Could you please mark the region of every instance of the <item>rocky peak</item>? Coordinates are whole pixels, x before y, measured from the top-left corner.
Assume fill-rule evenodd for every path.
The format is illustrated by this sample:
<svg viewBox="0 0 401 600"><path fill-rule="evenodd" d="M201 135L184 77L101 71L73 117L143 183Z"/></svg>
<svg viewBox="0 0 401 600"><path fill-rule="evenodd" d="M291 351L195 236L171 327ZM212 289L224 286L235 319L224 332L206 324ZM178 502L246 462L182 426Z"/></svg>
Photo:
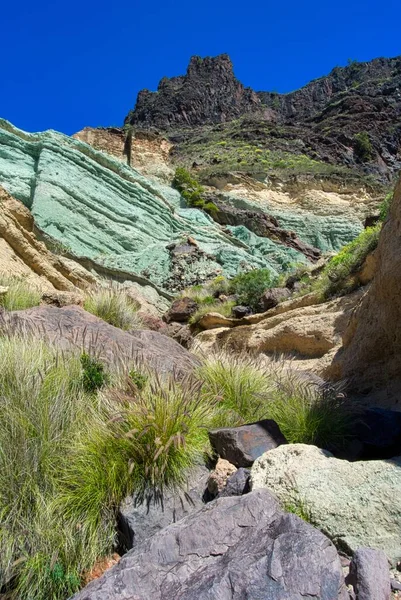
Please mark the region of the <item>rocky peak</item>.
<svg viewBox="0 0 401 600"><path fill-rule="evenodd" d="M216 57L205 57L193 56L190 60L186 75L172 78L163 77L158 86L157 93L146 90L139 92L135 109L126 117L125 122L132 125L165 129L169 129L176 126L191 126L213 124L229 121L247 113L261 109L261 102L257 95L252 89L244 87L235 77L231 60L226 53Z"/></svg>

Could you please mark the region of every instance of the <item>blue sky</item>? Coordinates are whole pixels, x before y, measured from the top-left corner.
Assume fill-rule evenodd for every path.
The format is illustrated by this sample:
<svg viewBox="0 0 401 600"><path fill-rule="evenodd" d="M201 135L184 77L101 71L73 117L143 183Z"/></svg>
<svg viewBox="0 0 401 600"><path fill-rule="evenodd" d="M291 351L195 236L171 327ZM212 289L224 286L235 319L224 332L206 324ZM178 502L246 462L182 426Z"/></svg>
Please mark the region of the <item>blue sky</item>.
<svg viewBox="0 0 401 600"><path fill-rule="evenodd" d="M245 84L259 90L291 91L328 72L336 65L345 65L348 58L365 61L378 56L395 56L401 54L401 0L385 0L379 4L373 0L300 1L258 0L247 2L235 0L172 1L116 0L70 0L66 2L38 0L2 0L0 10L1 27L0 46L1 65L0 76L0 116L29 131L38 131L50 128L71 134L85 126L119 125L135 102L137 92L142 88L155 89L160 78L184 73L190 56L195 54L203 56L227 53L231 55L237 77Z"/></svg>

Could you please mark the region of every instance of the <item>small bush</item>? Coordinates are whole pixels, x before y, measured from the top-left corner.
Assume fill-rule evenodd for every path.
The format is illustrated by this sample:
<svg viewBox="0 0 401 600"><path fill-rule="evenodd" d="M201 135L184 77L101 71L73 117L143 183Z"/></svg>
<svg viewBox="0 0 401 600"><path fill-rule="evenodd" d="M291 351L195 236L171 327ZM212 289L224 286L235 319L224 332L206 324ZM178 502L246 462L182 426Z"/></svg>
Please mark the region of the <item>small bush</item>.
<svg viewBox="0 0 401 600"><path fill-rule="evenodd" d="M104 365L98 360L90 356L86 353L83 353L80 358L83 372L82 375L82 383L83 387L86 392L95 392L107 384L109 379L107 374L104 371Z"/></svg>
<svg viewBox="0 0 401 600"><path fill-rule="evenodd" d="M354 140L354 150L356 155L361 161L365 162L371 159L373 155L373 147L368 134L365 130L355 135Z"/></svg>
<svg viewBox="0 0 401 600"><path fill-rule="evenodd" d="M197 208L206 211L212 215L218 211L217 206L212 202L207 202L204 198L204 189L198 181L183 167L177 167L172 184L173 187L179 191L182 196L187 202L190 207Z"/></svg>
<svg viewBox="0 0 401 600"><path fill-rule="evenodd" d="M381 223L373 227L367 228L361 232L357 238L347 245L335 256L331 259L314 285L315 289L321 292L323 299L327 299L336 295L340 295L351 292L358 286L358 282L353 275L360 269L369 253L376 248L378 241L381 227Z"/></svg>
<svg viewBox="0 0 401 600"><path fill-rule="evenodd" d="M195 324L205 315L209 313L217 313L222 316L227 317L231 316L232 310L235 304L235 301L217 302L212 297L213 303L203 302L199 309L190 317L189 322L191 325Z"/></svg>
<svg viewBox="0 0 401 600"><path fill-rule="evenodd" d="M108 323L123 330L140 329L142 326L142 321L138 313L138 305L133 301L121 290L112 286L107 287L100 287L88 293L84 303L84 309L102 319Z"/></svg>
<svg viewBox="0 0 401 600"><path fill-rule="evenodd" d="M133 369L129 372L129 376L132 382L136 387L139 391L143 390L148 380L148 376L140 372L135 369Z"/></svg>
<svg viewBox="0 0 401 600"><path fill-rule="evenodd" d="M259 269L240 274L233 278L230 283L230 290L237 295L239 303L250 307L254 310L258 310L261 297L266 290L274 286L275 281L269 269Z"/></svg>
<svg viewBox="0 0 401 600"><path fill-rule="evenodd" d="M4 307L5 309L10 311L27 309L39 305L41 298L41 294L39 290L22 279L16 277L4 276L0 276L0 286L4 286L9 288L6 294L0 296L0 305Z"/></svg>

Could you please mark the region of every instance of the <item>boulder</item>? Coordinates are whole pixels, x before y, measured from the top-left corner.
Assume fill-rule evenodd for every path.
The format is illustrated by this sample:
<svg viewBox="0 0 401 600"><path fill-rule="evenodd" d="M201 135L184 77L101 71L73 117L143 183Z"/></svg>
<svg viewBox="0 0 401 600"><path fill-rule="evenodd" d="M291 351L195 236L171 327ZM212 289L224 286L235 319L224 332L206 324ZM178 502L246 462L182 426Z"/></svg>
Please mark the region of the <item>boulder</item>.
<svg viewBox="0 0 401 600"><path fill-rule="evenodd" d="M193 336L189 325L181 323L173 322L167 325L163 333L173 339L185 348L189 349L193 341Z"/></svg>
<svg viewBox="0 0 401 600"><path fill-rule="evenodd" d="M54 290L56 291L45 292L42 294L41 299L42 304L51 305L59 307L67 306L72 305L77 305L82 306L84 301L83 295L78 291L74 292L70 291L58 291Z"/></svg>
<svg viewBox="0 0 401 600"><path fill-rule="evenodd" d="M74 596L73 600L190 600L244 600L248 599L293 600L312 598L319 600L348 600L338 553L326 536L294 515L283 513L274 497L264 489L240 497L220 498L208 504L201 510L162 530L122 557L118 564Z"/></svg>
<svg viewBox="0 0 401 600"><path fill-rule="evenodd" d="M243 318L251 313L251 311L250 307L246 306L238 305L239 306L234 306L232 309L232 314L234 318L239 319Z"/></svg>
<svg viewBox="0 0 401 600"><path fill-rule="evenodd" d="M282 502L296 503L300 501L306 506L314 524L323 531L340 547L351 554L363 545L384 551L390 560L395 563L401 558L401 457L386 461L349 462L335 458L328 452L315 447L302 444L294 444L282 446L265 454L255 461L251 474L251 489L266 488L274 492Z"/></svg>
<svg viewBox="0 0 401 600"><path fill-rule="evenodd" d="M269 310L275 307L280 303L288 299L291 295L291 291L287 288L272 288L265 291L262 296L260 300L260 305L263 311Z"/></svg>
<svg viewBox="0 0 401 600"><path fill-rule="evenodd" d="M228 479L223 489L219 492L218 497L240 496L244 494L249 492L250 488L249 484L250 474L250 470L245 468L241 467L232 474Z"/></svg>
<svg viewBox="0 0 401 600"><path fill-rule="evenodd" d="M185 376L197 363L197 359L175 341L168 337L154 331L137 331L130 333L117 328L89 313L77 306L71 306L59 308L52 306L41 306L35 308L7 313L3 312L0 316L0 331L22 331L33 332L36 337L54 342L62 349L76 348L85 350L94 353L107 363L118 363L122 361L139 360L161 373L170 373L174 372L178 375Z"/></svg>
<svg viewBox="0 0 401 600"><path fill-rule="evenodd" d="M131 497L127 498L120 507L117 520L118 524L118 543L120 552L124 553L134 547L139 547L144 540L152 536L171 524L176 522L204 506L205 502L211 499L207 493L209 470L200 466L190 473L184 488L180 491L174 490L166 491L163 499L163 503L139 504Z"/></svg>
<svg viewBox="0 0 401 600"><path fill-rule="evenodd" d="M195 313L198 308L198 303L192 299L188 297L183 297L174 301L168 312L166 313L165 317L166 323L175 322L188 322L191 316Z"/></svg>
<svg viewBox="0 0 401 600"><path fill-rule="evenodd" d="M236 467L226 460L219 457L214 470L210 473L207 484L208 490L213 496L217 496L226 486L228 479L237 471Z"/></svg>
<svg viewBox="0 0 401 600"><path fill-rule="evenodd" d="M287 442L279 427L275 421L267 419L258 422L237 427L216 429L209 431L209 436L210 442L215 453L220 457L225 459L237 467L247 467L252 465L254 461L264 453L282 444L286 444Z"/></svg>
<svg viewBox="0 0 401 600"><path fill-rule="evenodd" d="M353 585L356 596L356 600L390 600L391 596L391 584L387 558L384 552L370 548L366 548L362 547L357 550L354 555L351 562L349 575L346 582Z"/></svg>

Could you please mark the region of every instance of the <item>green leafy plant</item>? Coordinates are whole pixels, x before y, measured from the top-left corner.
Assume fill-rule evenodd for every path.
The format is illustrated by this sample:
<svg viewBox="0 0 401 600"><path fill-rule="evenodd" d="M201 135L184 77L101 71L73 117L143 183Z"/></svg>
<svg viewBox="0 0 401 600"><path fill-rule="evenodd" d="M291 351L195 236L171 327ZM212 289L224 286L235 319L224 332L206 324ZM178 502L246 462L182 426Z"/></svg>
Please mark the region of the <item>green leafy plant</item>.
<svg viewBox="0 0 401 600"><path fill-rule="evenodd" d="M82 369L82 384L85 391L90 392L95 392L108 383L109 379L108 375L104 372L104 365L100 361L84 352L80 358Z"/></svg>
<svg viewBox="0 0 401 600"><path fill-rule="evenodd" d="M131 380L138 390L142 391L148 381L149 377L135 369L131 369L129 373L129 376Z"/></svg>
<svg viewBox="0 0 401 600"><path fill-rule="evenodd" d="M371 159L373 155L373 147L369 135L366 131L362 131L354 136L354 150L356 155L361 161L365 162Z"/></svg>
<svg viewBox="0 0 401 600"><path fill-rule="evenodd" d="M142 321L138 313L138 304L129 298L123 290L113 286L99 287L88 293L84 302L84 309L102 319L110 324L123 330L138 329L142 328Z"/></svg>
<svg viewBox="0 0 401 600"><path fill-rule="evenodd" d="M22 310L40 305L41 293L35 286L20 278L8 276L0 276L0 286L8 287L8 291L4 294L0 295L0 305L9 311L18 310Z"/></svg>
<svg viewBox="0 0 401 600"><path fill-rule="evenodd" d="M247 273L243 273L238 275L231 280L230 285L231 291L237 295L239 303L249 306L254 310L258 310L260 300L263 293L269 288L273 287L276 282L269 269L257 269Z"/></svg>
<svg viewBox="0 0 401 600"><path fill-rule="evenodd" d="M393 198L394 193L392 192L391 192L386 195L379 208L379 220L383 223L386 219L390 210L391 205Z"/></svg>
<svg viewBox="0 0 401 600"><path fill-rule="evenodd" d="M204 189L198 181L183 167L177 167L172 184L174 188L179 191L190 207L198 208L207 212L212 215L218 212L218 208L213 202L209 202L204 199Z"/></svg>
<svg viewBox="0 0 401 600"><path fill-rule="evenodd" d="M295 491L292 495L291 499L286 500L283 504L283 510L289 513L294 514L303 520L308 523L313 524L313 519L311 510L306 501Z"/></svg>

